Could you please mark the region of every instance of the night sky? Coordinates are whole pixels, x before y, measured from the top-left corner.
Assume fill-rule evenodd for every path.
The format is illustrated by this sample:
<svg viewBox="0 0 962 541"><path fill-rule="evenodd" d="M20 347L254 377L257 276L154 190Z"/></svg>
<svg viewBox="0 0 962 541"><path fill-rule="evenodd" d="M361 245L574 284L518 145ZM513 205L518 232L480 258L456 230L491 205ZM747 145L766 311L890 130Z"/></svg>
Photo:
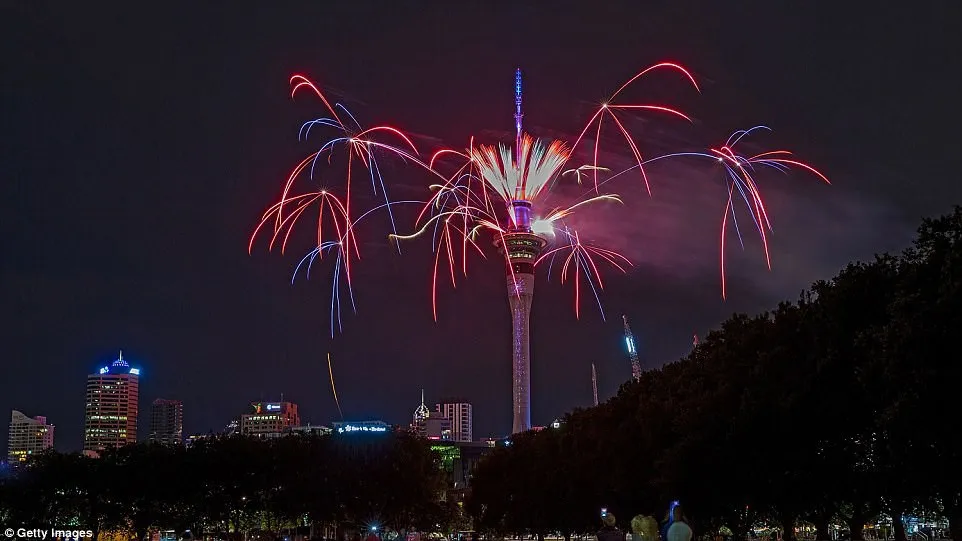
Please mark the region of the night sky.
<svg viewBox="0 0 962 541"><path fill-rule="evenodd" d="M627 175L615 186L627 205L594 209L575 223L587 238L626 253L637 266L625 277L609 271L603 298L607 323L589 301L576 321L571 288L539 276L533 312L532 419L536 426L591 402L590 363L596 362L601 398L610 397L630 374L619 315L629 315L647 368L686 355L695 331L703 335L735 311L757 312L796 296L814 280L830 277L848 261L907 246L921 218L945 212L962 200L958 143L960 81L958 11L948 3L873 4L858 11L836 2L483 2L472 8L437 2L327 2L154 4L138 9L128 3L0 2L0 319L0 415L14 408L56 424L56 448L81 448L85 376L123 351L125 358L142 367L141 410L157 397L184 400L186 432L218 431L253 400L286 398L299 404L302 420L322 425L337 418L324 356L331 351L338 392L346 418L408 423L423 386L429 400L456 394L475 404L475 435L500 435L510 430L510 333L503 270L497 258L475 262L456 290L442 280L437 324L430 313L430 243L407 242L399 256L387 242L387 222L378 217L360 229L362 258L353 271L358 314L344 308L344 333L330 339L328 266L291 286L291 273L310 240L298 237L293 252L268 254L264 243L249 257L246 242L262 211L274 201L290 168L317 145L296 140L301 122L323 115L322 105L306 94L289 99L289 75L307 73L367 124L389 123L415 134L423 150L464 145L472 134L487 142L511 140L514 68L525 71L525 126L536 135L573 139L598 103L637 71L660 60L688 65L703 86L700 95L671 74L656 75L630 91L630 99L673 103L693 116L694 124L660 115L642 115L630 125L646 154L703 149L738 129L766 123L775 132L752 139L760 150L789 148L832 178L832 187L800 172L758 176L773 222L773 272L767 272L758 238L747 234L745 252L729 237L729 299L720 299L718 231L727 193L713 164L681 161L649 169L654 197L648 198L638 177ZM386 160L385 174L394 199L424 198L430 179L412 167ZM614 168L631 165L630 150L613 135L603 139L603 161Z"/></svg>

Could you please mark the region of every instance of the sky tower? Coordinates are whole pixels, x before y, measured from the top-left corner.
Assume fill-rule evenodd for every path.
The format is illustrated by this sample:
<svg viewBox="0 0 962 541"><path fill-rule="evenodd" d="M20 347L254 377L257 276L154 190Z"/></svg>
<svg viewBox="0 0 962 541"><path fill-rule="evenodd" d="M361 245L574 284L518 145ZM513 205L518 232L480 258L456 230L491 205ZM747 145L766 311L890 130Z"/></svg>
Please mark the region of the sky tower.
<svg viewBox="0 0 962 541"><path fill-rule="evenodd" d="M513 339L512 344L512 369L513 389L512 393L513 419L512 434L531 430L530 407L530 360L529 325L535 280L534 265L548 241L532 232L531 202L520 198L520 194L509 206L509 223L504 234L495 242L507 255L507 291L512 320ZM522 150L521 73L519 68L515 75L515 104L516 142L514 167L520 168L518 157Z"/></svg>

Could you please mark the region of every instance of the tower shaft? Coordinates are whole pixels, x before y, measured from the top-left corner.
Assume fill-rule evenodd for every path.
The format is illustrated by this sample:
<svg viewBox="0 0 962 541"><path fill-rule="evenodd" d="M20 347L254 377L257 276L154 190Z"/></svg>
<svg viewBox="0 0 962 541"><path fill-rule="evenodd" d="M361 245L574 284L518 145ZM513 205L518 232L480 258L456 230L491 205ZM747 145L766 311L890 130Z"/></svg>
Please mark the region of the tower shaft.
<svg viewBox="0 0 962 541"><path fill-rule="evenodd" d="M530 317L535 279L533 274L525 273L514 273L507 277L509 305L512 317L512 380L513 384L512 395L513 417L512 434L531 430L530 402Z"/></svg>
<svg viewBox="0 0 962 541"><path fill-rule="evenodd" d="M509 306L512 318L512 406L513 414L512 433L524 432L531 429L530 408L530 317L535 283L534 265L546 245L546 240L532 232L530 226L530 203L526 201L513 201L509 211L513 216L511 228L496 240L496 244L505 255L507 260L506 282Z"/></svg>

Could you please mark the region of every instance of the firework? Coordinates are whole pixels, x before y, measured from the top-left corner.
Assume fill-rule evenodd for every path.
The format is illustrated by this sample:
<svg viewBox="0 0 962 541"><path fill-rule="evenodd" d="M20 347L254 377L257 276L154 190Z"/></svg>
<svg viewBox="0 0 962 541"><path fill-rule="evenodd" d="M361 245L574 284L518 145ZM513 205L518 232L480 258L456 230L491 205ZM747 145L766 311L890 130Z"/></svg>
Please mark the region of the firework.
<svg viewBox="0 0 962 541"><path fill-rule="evenodd" d="M767 167L784 172L793 167L806 169L828 183L826 176L782 150L744 156L735 150L740 140L754 131L767 128L761 126L735 132L724 145L701 152L681 152L646 159L624 116L628 112L649 111L692 121L684 112L666 105L621 102L631 84L656 71L675 72L700 92L697 81L684 66L664 61L636 73L596 109L571 146L560 141L540 141L521 131L520 71L516 77L515 145L478 145L472 136L466 150L441 149L424 162L410 137L392 126L363 127L343 105L329 101L316 85L303 76L292 76L293 96L300 90L311 90L326 108L327 116L304 123L299 134L305 140L319 127L336 131L292 170L284 184L280 199L265 212L250 241L249 250L259 235L270 233L269 249L285 251L293 228L305 214L316 217L316 242L295 267L295 276L303 268L309 276L314 261L331 257L331 333L341 326L341 298L349 299L353 310L352 265L361 255L354 229L359 221L377 210L386 209L392 229L389 236L394 242L430 235L434 252L431 294L432 315L438 319L437 297L441 279L445 274L455 288L459 275L467 277L470 252L486 258L488 253L479 241L484 233L494 238L512 279L520 263L526 273L547 262L549 277L556 260L561 259L560 282L573 284L575 316L580 317L583 283L588 285L604 318L599 292L604 287L599 263L623 272L632 264L622 255L585 241L583 233L570 228L566 219L595 203L623 201L616 193L602 193L601 188L631 171L637 171L650 195L651 187L645 166L661 159L689 156L710 159L721 165L726 174L727 201L721 224L721 296L726 297L725 242L730 222L741 244L743 240L735 209L735 199L743 200L762 242L767 264L771 265L768 242L771 224L755 178L758 168ZM435 179L428 201L391 201L377 161L378 155L396 157L413 164ZM630 168L613 175L599 160L603 125L615 128L636 163ZM570 206L548 207L551 188L568 177L578 184L590 180L591 188ZM339 160L345 173L334 192L318 188L297 192L298 180L318 180L317 169ZM352 197L359 173L368 178L373 192L385 201L355 218ZM393 209L398 204L422 204L412 234L398 234ZM572 166L575 151L593 135L588 163Z"/></svg>
<svg viewBox="0 0 962 541"><path fill-rule="evenodd" d="M378 155L393 156L415 164L430 172L429 167L417 157L418 151L411 138L398 129L390 126L363 127L346 107L339 103L332 104L313 82L301 75L291 77L292 98L301 90L311 90L324 105L328 116L305 122L299 130L299 139L308 141L312 132L321 129L334 130L334 137L324 139L319 148L300 161L288 175L279 200L266 210L250 238L248 249L251 253L256 240L260 234L270 234L269 251L278 248L284 253L293 230L305 215L314 216L314 245L295 267L294 277L303 268L308 277L315 260L333 256L330 317L332 337L341 326L341 307L344 291L355 311L351 273L353 261L361 257L354 229L359 222L377 210L386 209L393 231L397 231L392 206L424 201L391 201L378 162ZM373 193L382 196L385 202L356 216L352 209L352 195L359 172L369 179ZM339 158L343 163L342 196L318 186L320 179L319 168L332 165ZM297 192L298 181L309 184L306 190ZM394 143L380 141L377 137L389 137Z"/></svg>
<svg viewBox="0 0 962 541"><path fill-rule="evenodd" d="M458 273L467 277L469 252L487 256L478 239L489 234L504 260L513 333L513 433L530 429L530 377L529 326L536 267L548 262L548 276L560 260L560 282L573 283L575 316L580 318L583 283L587 284L604 318L599 291L603 286L600 263L625 273L632 263L619 253L584 242L582 233L569 227L567 218L601 202L622 203L618 194L601 192L601 187L636 169L650 196L652 189L644 166L660 159L692 156L713 159L726 171L727 200L721 226L721 256L722 296L726 294L724 254L729 215L740 242L742 238L734 209L736 194L743 200L761 237L770 269L767 232L772 228L755 177L756 169L767 167L784 172L793 167L805 169L828 181L821 173L781 149L745 157L734 149L742 138L761 127L736 132L721 146L705 152L678 153L646 159L623 117L627 111L665 113L691 122L686 114L665 105L624 103L618 100L629 86L654 70L678 72L700 92L694 77L683 66L667 62L656 64L636 74L600 105L571 146L561 141L540 141L522 132L521 70L515 74L515 139L513 147L476 145L472 137L466 150L440 149L425 163L410 138L395 127L381 126L365 129L343 105L331 103L310 80L302 76L292 77L293 95L300 89L309 89L321 100L329 116L305 123L300 134L305 140L317 128L334 130L336 134L300 162L287 177L279 201L267 209L251 237L249 251L260 233L270 231L269 249L285 250L294 227L306 213L316 217L314 245L295 267L295 278L302 267L309 276L315 260L332 256L331 333L340 328L341 290L344 284L354 309L351 268L361 254L355 232L356 224L379 209L386 209L391 223L390 239L396 241L431 235L434 256L431 286L432 314L438 319L437 292L442 271L456 287ZM395 157L413 164L439 180L430 186L432 193L427 201L390 201L377 159L378 155ZM635 166L601 180L610 170L598 162L604 122L614 126L632 154ZM573 177L577 185L590 176L593 186L571 205L551 208L545 203L552 189L561 179ZM345 172L336 195L329 189L314 187L298 192L298 180L317 181L316 169L339 159ZM357 216L352 206L352 189L359 169L370 179L371 189L385 201ZM422 203L411 235L398 235L392 205L404 203ZM594 137L590 163L569 167L576 150L592 130ZM327 359L334 393L332 365Z"/></svg>
<svg viewBox="0 0 962 541"><path fill-rule="evenodd" d="M435 249L434 273L432 280L432 312L437 320L437 289L442 254L446 260L446 272L455 286L458 271L467 276L467 254L473 250L484 256L484 251L476 241L480 232L489 232L505 257L510 276L520 268L532 269L550 255L550 262L560 252L569 251L569 258L561 274L562 283L572 278L575 290L575 314L580 317L580 279L587 280L592 290L603 287L595 257L609 263L617 260L616 268L623 270L627 260L619 254L583 242L577 232L564 225L564 220L581 207L604 201L622 202L616 194L600 194L586 197L569 206L551 208L542 214L539 207L548 189L561 175L561 169L570 159L570 149L561 141L543 142L523 133L516 143L515 152L505 145L491 146L474 146L473 140L466 151L440 150L432 158L428 165L435 169L444 158L459 158L461 162L444 183L431 186L436 191L418 217L418 230L410 235L391 235L399 239L412 239L431 232ZM561 238L561 246L540 254L547 244L547 237ZM583 171L593 166L584 166L573 171Z"/></svg>
<svg viewBox="0 0 962 541"><path fill-rule="evenodd" d="M627 144L636 162L636 166L640 173L649 195L651 195L650 184L644 168L644 161L641 150L635 142L633 136L616 113L629 110L640 111L651 111L665 113L679 117L691 122L689 117L676 109L662 105L650 104L626 104L617 102L618 97L635 82L655 70L672 70L681 74L700 92L697 82L689 71L679 64L668 62L662 62L649 67L639 72L626 82L609 98L602 103L588 122L574 143L573 148L577 147L591 129L595 128L593 151L593 161L590 167L596 192L599 184L598 173L605 169L599 166L599 151L603 124L606 119L610 119Z"/></svg>
<svg viewBox="0 0 962 541"><path fill-rule="evenodd" d="M787 174L793 167L807 171L827 184L832 184L825 175L807 163L797 160L792 152L787 150L774 150L746 156L739 153L735 148L741 140L759 130L772 131L769 127L759 125L746 130L738 130L732 133L722 146L709 148L707 152L679 152L656 157L611 176L599 185L603 185L630 171L663 159L690 157L710 160L720 165L725 173L726 203L721 221L720 236L720 276L722 297L727 298L727 285L725 255L729 218L740 245L744 250L744 242L735 209L736 198L743 201L761 241L767 266L771 271L771 257L769 247L769 235L772 230L770 219L756 177L762 169L771 169Z"/></svg>

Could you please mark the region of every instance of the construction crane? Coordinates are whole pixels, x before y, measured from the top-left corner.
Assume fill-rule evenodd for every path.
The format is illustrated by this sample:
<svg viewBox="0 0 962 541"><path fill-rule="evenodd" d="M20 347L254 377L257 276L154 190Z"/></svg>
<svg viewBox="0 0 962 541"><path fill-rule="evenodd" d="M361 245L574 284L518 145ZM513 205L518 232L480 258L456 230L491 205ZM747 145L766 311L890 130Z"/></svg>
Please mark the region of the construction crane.
<svg viewBox="0 0 962 541"><path fill-rule="evenodd" d="M593 401L595 407L599 405L598 391L597 384L597 378L595 365L593 362L591 365L591 377L592 381Z"/></svg>
<svg viewBox="0 0 962 541"><path fill-rule="evenodd" d="M640 379L641 375L641 368L636 345L635 340L629 325L626 315L623 315L625 338L630 361L632 373L632 378L636 381Z"/></svg>

